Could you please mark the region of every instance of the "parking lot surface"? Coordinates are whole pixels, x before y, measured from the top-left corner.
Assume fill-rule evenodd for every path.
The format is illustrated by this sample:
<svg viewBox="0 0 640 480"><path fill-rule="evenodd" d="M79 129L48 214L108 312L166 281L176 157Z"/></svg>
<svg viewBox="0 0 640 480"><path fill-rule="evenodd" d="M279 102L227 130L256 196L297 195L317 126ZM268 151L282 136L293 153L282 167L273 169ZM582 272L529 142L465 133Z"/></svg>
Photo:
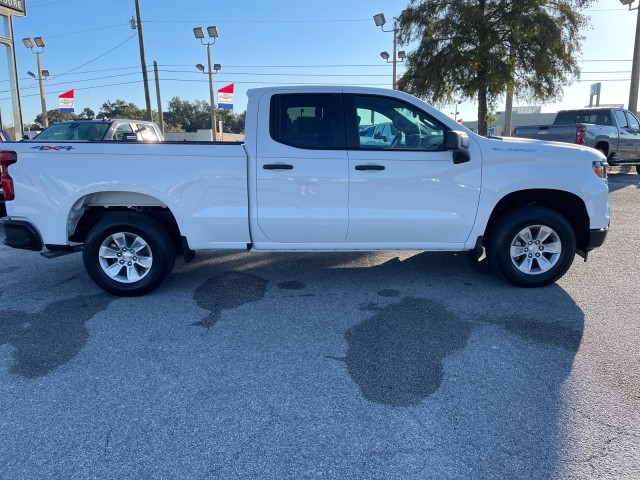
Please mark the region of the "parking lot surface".
<svg viewBox="0 0 640 480"><path fill-rule="evenodd" d="M591 253L586 264L580 257L558 284L538 289L515 288L492 273L484 261L472 265L465 254L400 252L372 253L201 253L188 265L178 259L173 275L158 291L141 298L118 298L102 292L87 278L79 253L48 260L35 253L0 247L0 477L10 479L61 478L350 478L421 479L486 478L631 479L640 477L640 255L640 175L621 173L610 175L612 224L605 246Z"/></svg>

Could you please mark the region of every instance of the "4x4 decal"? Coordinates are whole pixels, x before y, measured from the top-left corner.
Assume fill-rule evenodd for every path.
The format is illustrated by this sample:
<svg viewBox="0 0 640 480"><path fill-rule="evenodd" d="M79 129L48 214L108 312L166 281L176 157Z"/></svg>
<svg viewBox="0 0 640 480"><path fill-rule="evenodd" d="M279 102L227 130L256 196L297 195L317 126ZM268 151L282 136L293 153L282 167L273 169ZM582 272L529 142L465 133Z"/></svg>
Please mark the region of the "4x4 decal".
<svg viewBox="0 0 640 480"><path fill-rule="evenodd" d="M56 151L65 150L69 151L75 148L72 146L59 146L61 145L51 146L47 145L45 146L34 146L30 148L35 149L37 149L43 151L52 150Z"/></svg>

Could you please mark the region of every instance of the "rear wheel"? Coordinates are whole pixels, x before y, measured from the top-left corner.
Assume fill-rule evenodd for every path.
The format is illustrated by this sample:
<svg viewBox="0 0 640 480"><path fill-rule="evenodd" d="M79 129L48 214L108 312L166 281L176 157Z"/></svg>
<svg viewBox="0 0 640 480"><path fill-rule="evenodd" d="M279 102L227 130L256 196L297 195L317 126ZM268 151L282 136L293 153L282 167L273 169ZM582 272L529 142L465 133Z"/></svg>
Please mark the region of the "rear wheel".
<svg viewBox="0 0 640 480"><path fill-rule="evenodd" d="M122 296L133 296L146 294L156 289L172 271L175 260L175 250L169 234L160 223L148 217L133 214L110 217L97 223L89 232L83 248L83 261L88 274L97 285L109 293Z"/></svg>
<svg viewBox="0 0 640 480"><path fill-rule="evenodd" d="M546 207L528 206L511 210L499 218L489 237L487 247L487 255L492 263L505 278L514 284L525 287L539 287L552 283L564 275L572 263L576 250L575 234L570 223L559 213Z"/></svg>

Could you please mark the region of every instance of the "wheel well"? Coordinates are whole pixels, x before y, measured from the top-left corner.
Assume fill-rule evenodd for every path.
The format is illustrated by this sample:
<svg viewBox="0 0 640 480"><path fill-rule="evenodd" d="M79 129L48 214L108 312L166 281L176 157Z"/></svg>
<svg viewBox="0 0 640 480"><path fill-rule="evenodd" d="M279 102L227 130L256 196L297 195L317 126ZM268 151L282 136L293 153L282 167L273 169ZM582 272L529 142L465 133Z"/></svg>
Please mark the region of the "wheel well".
<svg viewBox="0 0 640 480"><path fill-rule="evenodd" d="M177 251L182 251L182 245L180 231L174 216L168 208L156 206L144 207L137 207L133 206L129 207L120 206L116 207L98 206L83 207L83 212L76 225L75 229L69 236L70 241L83 243L92 227L105 218L112 216L121 215L124 213L129 213L133 215L144 215L154 219L160 223L167 230L173 241Z"/></svg>
<svg viewBox="0 0 640 480"><path fill-rule="evenodd" d="M507 212L515 208L530 205L539 205L556 211L565 217L572 226L576 236L577 249L582 250L586 249L589 238L589 217L584 202L577 196L571 193L557 190L539 189L533 189L514 192L501 199L495 207L490 217L485 234L485 238L489 237L492 229L498 219Z"/></svg>
<svg viewBox="0 0 640 480"><path fill-rule="evenodd" d="M601 141L596 144L594 148L603 152L606 157L608 158L609 154L609 145L606 141Z"/></svg>

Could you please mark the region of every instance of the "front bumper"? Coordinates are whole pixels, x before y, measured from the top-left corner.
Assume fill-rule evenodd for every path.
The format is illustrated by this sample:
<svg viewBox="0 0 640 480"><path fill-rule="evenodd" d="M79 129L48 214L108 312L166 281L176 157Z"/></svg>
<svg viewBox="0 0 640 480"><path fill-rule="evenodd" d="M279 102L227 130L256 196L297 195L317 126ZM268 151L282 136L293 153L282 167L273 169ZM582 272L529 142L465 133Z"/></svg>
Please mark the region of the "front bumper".
<svg viewBox="0 0 640 480"><path fill-rule="evenodd" d="M601 229L596 229L590 230L590 233L586 249L587 252L603 245L609 229L608 228Z"/></svg>
<svg viewBox="0 0 640 480"><path fill-rule="evenodd" d="M28 221L20 220L15 220L10 217L0 218L0 224L4 228L5 236L4 244L14 248L38 251L43 250L43 243L39 233Z"/></svg>

